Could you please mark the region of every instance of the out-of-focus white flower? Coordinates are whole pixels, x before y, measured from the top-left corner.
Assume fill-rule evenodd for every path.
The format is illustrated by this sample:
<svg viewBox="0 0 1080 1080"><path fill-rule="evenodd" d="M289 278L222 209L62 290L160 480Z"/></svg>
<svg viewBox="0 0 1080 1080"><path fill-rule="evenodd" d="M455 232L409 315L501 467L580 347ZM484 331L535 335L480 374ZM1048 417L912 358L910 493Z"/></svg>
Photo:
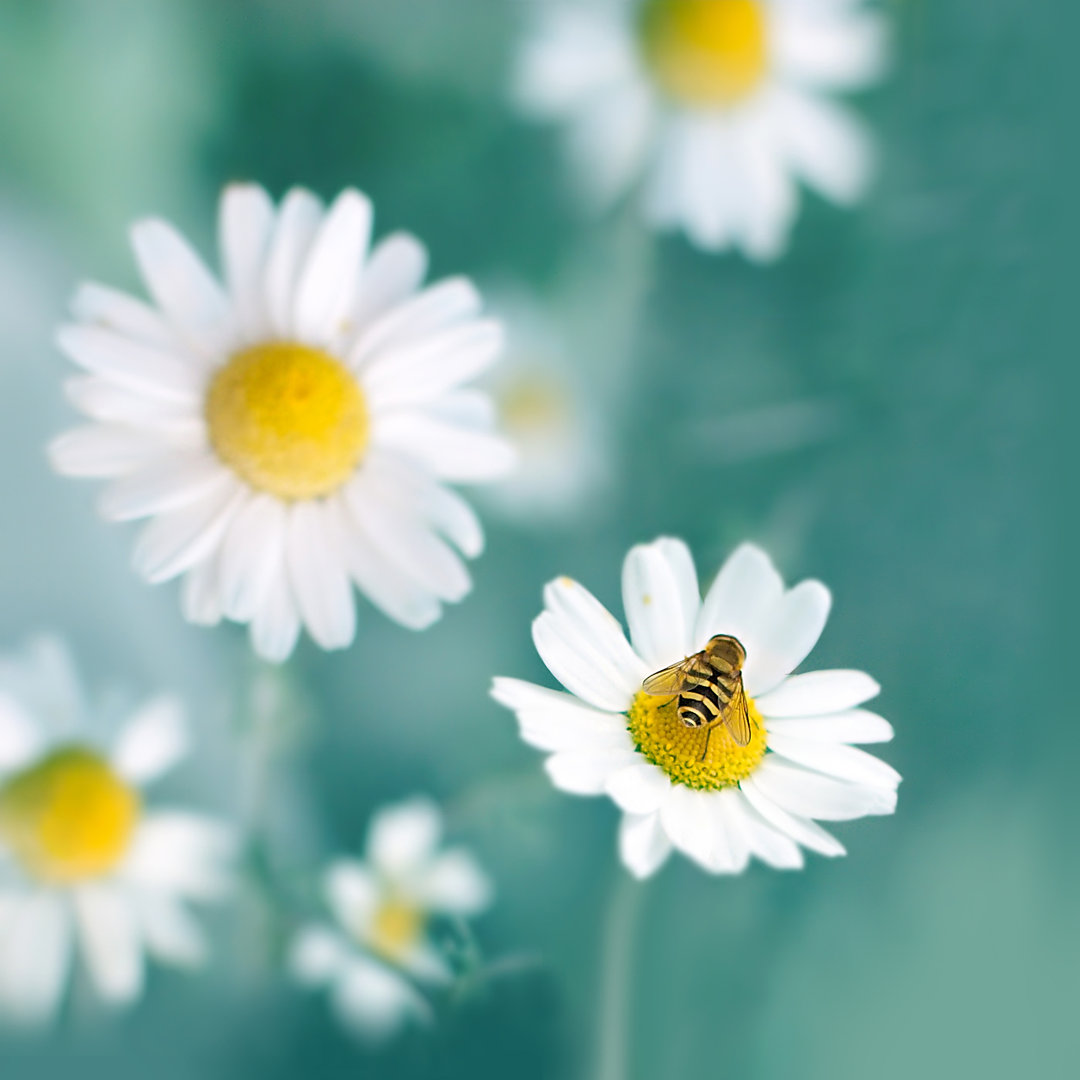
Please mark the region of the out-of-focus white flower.
<svg viewBox="0 0 1080 1080"><path fill-rule="evenodd" d="M32 1024L47 1021L58 1010L71 970L76 942L99 995L110 1004L127 1005L143 991L145 957L181 966L199 965L207 955L207 942L187 903L219 899L229 890L236 840L227 825L201 814L179 809L149 809L142 791L180 761L189 749L183 712L174 698L158 697L143 704L111 738L101 718L86 706L69 655L56 639L38 639L20 656L0 659L0 1013L5 1019Z"/></svg>
<svg viewBox="0 0 1080 1080"><path fill-rule="evenodd" d="M513 462L512 450L494 431L490 399L464 385L494 362L503 342L500 325L480 316L481 298L469 280L454 277L423 289L427 252L413 236L395 233L369 251L373 208L361 193L346 189L327 210L310 192L294 188L276 209L264 189L250 184L227 187L221 201L220 242L224 288L177 232L160 219L141 222L132 230L135 252L154 307L101 285L84 285L73 300L76 323L60 330L60 345L87 374L67 382L68 397L92 422L52 442L53 466L67 475L110 478L99 508L109 520L149 519L135 546L135 569L152 584L183 576L183 611L191 621L211 626L223 617L250 624L253 647L268 660L284 660L295 646L301 625L326 650L347 647L355 635L354 583L385 614L411 629L425 628L440 616L442 603L460 601L472 585L459 553L474 558L484 546L481 527L469 505L442 482L483 482L503 475Z"/></svg>
<svg viewBox="0 0 1080 1080"><path fill-rule="evenodd" d="M344 1025L363 1037L376 1041L390 1036L412 1020L429 1020L430 1008L414 982L436 985L450 981L451 971L427 933L432 916L471 917L488 908L492 897L491 884L470 853L460 848L440 849L443 824L439 809L428 799L417 798L381 809L370 824L365 861L343 858L332 862L324 876L324 895L337 925L312 924L299 931L291 949L290 968L296 979L309 987L329 987L334 1010Z"/></svg>
<svg viewBox="0 0 1080 1080"><path fill-rule="evenodd" d="M877 80L884 68L884 23L857 0L587 0L580 4L551 0L538 4L536 24L524 46L517 69L516 99L531 115L566 122L570 155L588 195L602 202L619 196L644 174L644 213L654 227L683 229L692 242L706 250L739 249L749 258L766 261L782 254L797 210L798 179L837 204L852 204L864 191L872 165L869 143L855 117L829 96L834 92L861 88Z"/></svg>
<svg viewBox="0 0 1080 1080"><path fill-rule="evenodd" d="M619 843L623 861L636 877L649 876L665 861L673 846L712 873L742 873L752 855L779 869L803 866L802 846L829 856L844 855L844 847L813 820L841 820L894 812L900 776L889 765L849 744L881 742L893 737L888 721L858 707L878 693L878 683L861 671L839 670L792 674L816 644L831 608L830 592L819 582L806 580L788 591L765 552L746 543L730 556L702 601L692 557L683 541L665 538L630 549L623 568L623 602L633 645L628 642L617 620L581 585L564 577L545 587L545 610L533 623L533 640L547 667L570 693L558 692L515 679L496 678L493 696L517 714L523 739L548 753L546 769L555 786L576 794L608 794L624 812ZM741 746L723 724L690 728L677 715L678 697L660 697L644 692L643 679L700 651L716 635L734 636L746 651L741 673L748 705L751 737Z"/></svg>
<svg viewBox="0 0 1080 1080"><path fill-rule="evenodd" d="M582 388L582 370L586 365L575 359L549 316L537 302L515 293L496 305L508 330L506 357L490 384L501 429L517 451L517 466L511 480L489 486L483 493L486 502L509 518L526 522L564 520L575 516L602 481L605 471L599 418L588 407L591 395Z"/></svg>

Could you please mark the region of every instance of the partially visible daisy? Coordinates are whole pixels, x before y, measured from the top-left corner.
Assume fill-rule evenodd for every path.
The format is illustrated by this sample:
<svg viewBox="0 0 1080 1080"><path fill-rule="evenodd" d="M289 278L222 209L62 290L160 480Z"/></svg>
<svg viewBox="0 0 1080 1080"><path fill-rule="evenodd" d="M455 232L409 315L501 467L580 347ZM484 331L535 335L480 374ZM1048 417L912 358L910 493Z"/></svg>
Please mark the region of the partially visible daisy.
<svg viewBox="0 0 1080 1080"><path fill-rule="evenodd" d="M485 499L506 516L518 520L564 520L576 514L604 478L599 418L587 409L588 395L583 392L579 364L574 363L568 346L541 305L532 299L515 293L495 303L509 330L505 361L490 381L500 428L517 452L518 463L511 480L486 488Z"/></svg>
<svg viewBox="0 0 1080 1080"><path fill-rule="evenodd" d="M196 811L148 807L143 790L176 765L187 753L187 732L182 710L174 698L158 697L137 708L112 737L85 702L67 651L53 638L31 642L23 655L0 660L0 1016L25 1024L45 1022L59 1009L71 972L76 944L100 997L116 1006L130 1003L142 994L146 956L172 965L197 966L207 957L207 942L187 903L220 899L229 890L235 844L229 827Z"/></svg>
<svg viewBox="0 0 1080 1080"><path fill-rule="evenodd" d="M439 809L427 799L417 798L381 809L370 824L365 861L343 858L331 863L324 876L324 894L336 924L312 924L299 931L291 950L290 967L296 979L309 987L329 987L333 1008L346 1027L373 1041L392 1036L410 1021L428 1021L430 1006L415 984L440 985L450 981L452 972L428 933L434 917L474 917L489 906L492 896L491 884L470 853L460 848L440 849L443 824Z"/></svg>
<svg viewBox="0 0 1080 1080"><path fill-rule="evenodd" d="M484 546L481 528L470 506L443 482L475 483L503 476L514 460L509 446L493 432L490 400L464 385L496 360L503 339L499 324L480 317L481 298L469 280L454 277L424 288L427 252L412 235L394 234L370 249L373 210L365 195L346 189L327 210L312 193L294 188L276 208L262 187L235 184L223 192L219 226L223 287L174 228L156 218L136 224L132 234L135 255L154 306L100 285L84 285L73 300L75 323L60 330L59 345L87 374L67 381L68 396L92 423L61 436L50 446L53 465L63 474L111 479L98 505L108 520L149 519L136 542L134 568L151 584L183 576L182 606L187 619L210 626L223 618L250 624L253 646L265 659L282 660L291 653L302 625L323 649L346 648L355 634L354 584L384 613L409 628L422 629L440 617L442 603L461 601L472 585L461 556L476 557Z"/></svg>
<svg viewBox="0 0 1080 1080"><path fill-rule="evenodd" d="M533 623L533 640L542 659L569 694L514 679L496 678L494 698L516 712L524 740L549 754L545 766L554 785L575 794L609 795L624 812L619 846L624 863L638 878L653 874L674 847L713 873L741 873L752 855L779 869L803 866L801 846L828 856L844 855L844 847L813 820L840 820L894 812L900 776L890 766L850 744L884 742L893 736L888 721L860 707L879 692L878 684L862 671L838 670L793 674L813 648L825 624L832 599L820 581L805 581L787 591L766 553L747 543L731 554L702 601L692 557L683 541L666 538L630 550L623 568L623 599L632 645L616 620L582 585L563 577L544 588L545 611ZM701 651L714 635L734 636L746 650L742 673L751 725L750 741L740 746L723 725L708 729L686 727L676 714L678 698L652 696L641 684L651 674Z"/></svg>
<svg viewBox="0 0 1080 1080"><path fill-rule="evenodd" d="M683 229L693 243L709 251L735 247L754 260L769 260L783 253L797 209L799 179L833 202L850 205L863 193L872 166L868 141L855 117L830 97L835 92L863 88L880 77L884 67L884 22L857 0L588 0L584 3L550 0L539 5L535 26L522 51L517 72L516 98L530 114L567 123L570 156L589 194L602 201L617 197L643 177L644 214L656 228Z"/></svg>

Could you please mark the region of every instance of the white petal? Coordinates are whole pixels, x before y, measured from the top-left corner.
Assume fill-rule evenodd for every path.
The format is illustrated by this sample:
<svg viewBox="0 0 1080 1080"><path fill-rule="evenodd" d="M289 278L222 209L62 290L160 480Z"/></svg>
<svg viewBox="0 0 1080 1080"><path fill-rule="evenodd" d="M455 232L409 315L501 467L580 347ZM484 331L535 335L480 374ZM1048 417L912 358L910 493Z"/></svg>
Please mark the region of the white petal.
<svg viewBox="0 0 1080 1080"><path fill-rule="evenodd" d="M122 777L140 786L155 780L171 769L187 754L189 746L188 731L182 704L173 697L161 696L146 703L133 715L120 734L111 756L113 766Z"/></svg>
<svg viewBox="0 0 1080 1080"><path fill-rule="evenodd" d="M229 473L223 470L221 482L208 494L187 506L160 515L150 521L139 534L133 554L133 564L135 572L154 585L169 580L199 563L217 547L233 515L247 497L240 485Z"/></svg>
<svg viewBox="0 0 1080 1080"><path fill-rule="evenodd" d="M349 364L359 368L385 349L407 345L479 314L482 304L481 298L472 282L462 277L454 277L434 284L405 302L390 309L361 333L349 354Z"/></svg>
<svg viewBox="0 0 1080 1080"><path fill-rule="evenodd" d="M619 849L621 860L634 877L641 879L649 877L664 863L671 851L671 843L661 824L659 813L638 816L626 814L620 823L619 840Z"/></svg>
<svg viewBox="0 0 1080 1080"><path fill-rule="evenodd" d="M737 129L738 147L736 160L743 176L743 204L734 223L739 226L736 239L746 257L757 262L767 262L778 258L785 249L789 232L797 211L798 201L796 188L790 175L782 149L776 145L776 138L765 116L748 117Z"/></svg>
<svg viewBox="0 0 1080 1080"><path fill-rule="evenodd" d="M271 663L280 663L287 659L295 647L301 628L300 617L288 578L282 550L280 563L272 574L268 574L269 584L267 591L252 616L250 631L252 646L259 656Z"/></svg>
<svg viewBox="0 0 1080 1080"><path fill-rule="evenodd" d="M628 736L624 748L596 751L564 751L553 754L545 760L544 767L554 785L560 789L574 794L587 795L605 794L611 777L639 760L637 753L630 748Z"/></svg>
<svg viewBox="0 0 1080 1080"><path fill-rule="evenodd" d="M639 760L607 778L606 791L621 809L631 814L649 814L659 809L671 792L672 786L671 781L663 771L651 763L643 760Z"/></svg>
<svg viewBox="0 0 1080 1080"><path fill-rule="evenodd" d="M678 661L693 652L692 635L700 604L696 575L688 549L681 541L664 538L649 545L638 545L631 549L624 562L622 581L623 602L635 652L655 670Z"/></svg>
<svg viewBox="0 0 1080 1080"><path fill-rule="evenodd" d="M759 547L743 543L725 562L705 597L696 625L694 639L699 649L715 634L727 634L737 637L749 652L756 639L755 633L768 613L783 595L783 585L780 576L766 554Z"/></svg>
<svg viewBox="0 0 1080 1080"><path fill-rule="evenodd" d="M866 710L856 709L829 715L783 719L767 719L768 734L789 735L802 739L835 743L877 743L892 740L894 732L891 725L883 718Z"/></svg>
<svg viewBox="0 0 1080 1080"><path fill-rule="evenodd" d="M429 910L467 917L475 916L490 906L494 890L491 882L472 855L462 849L452 849L436 856L417 885L417 896Z"/></svg>
<svg viewBox="0 0 1080 1080"><path fill-rule="evenodd" d="M145 892L137 899L137 909L146 950L158 961L185 968L199 968L206 962L209 950L205 935L199 924L183 903L165 893Z"/></svg>
<svg viewBox="0 0 1080 1080"><path fill-rule="evenodd" d="M40 749L42 745L42 734L35 720L21 703L10 694L0 691L0 771L7 771L16 769L30 761Z"/></svg>
<svg viewBox="0 0 1080 1080"><path fill-rule="evenodd" d="M116 332L121 335L166 351L175 350L180 344L172 329L156 310L139 300L115 289L92 282L79 285L71 305L72 313L78 322L96 325Z"/></svg>
<svg viewBox="0 0 1080 1080"><path fill-rule="evenodd" d="M831 11L826 7L817 8L786 5L776 11L770 29L773 61L787 77L804 85L833 90L860 88L878 79L886 66L886 23L877 12L859 11L839 5Z"/></svg>
<svg viewBox="0 0 1080 1080"><path fill-rule="evenodd" d="M160 444L147 435L128 428L94 424L68 431L49 443L48 453L51 464L56 471L67 476L95 478L111 478L131 473L162 453Z"/></svg>
<svg viewBox="0 0 1080 1080"><path fill-rule="evenodd" d="M356 619L351 585L344 563L337 516L320 502L297 502L290 508L286 542L286 557L298 607L304 623L315 642L328 651L348 647L355 635Z"/></svg>
<svg viewBox="0 0 1080 1080"><path fill-rule="evenodd" d="M438 845L442 832L442 816L438 808L430 799L417 797L385 808L375 815L370 825L367 843L367 856L370 862L389 878L398 878L416 871L430 861Z"/></svg>
<svg viewBox="0 0 1080 1080"><path fill-rule="evenodd" d="M621 738L627 727L625 714L599 711L585 704L575 696L541 687L516 679L497 677L493 681L492 696L503 705L516 712L523 741L544 750L555 751L577 749L595 749L612 745L613 735Z"/></svg>
<svg viewBox="0 0 1080 1080"><path fill-rule="evenodd" d="M179 404L197 410L204 383L204 376L189 355L134 341L114 331L97 326L69 326L61 327L57 335L57 345L78 366L117 385L162 401Z"/></svg>
<svg viewBox="0 0 1080 1080"><path fill-rule="evenodd" d="M378 1042L388 1038L401 1029L411 1019L427 1021L430 1017L430 1010L425 1001L404 977L380 964L354 955L341 974L332 991L332 999L335 1011L342 1022L358 1036L369 1041Z"/></svg>
<svg viewBox="0 0 1080 1080"><path fill-rule="evenodd" d="M788 679L775 689L757 699L756 704L765 717L774 718L827 715L850 709L876 696L880 691L880 685L868 675L858 670L825 670L796 675Z"/></svg>
<svg viewBox="0 0 1080 1080"><path fill-rule="evenodd" d="M352 313L352 321L357 328L364 328L392 308L403 302L420 287L427 272L428 257L424 245L415 237L406 233L397 233L386 237L373 250L370 258L362 271L357 289L357 301Z"/></svg>
<svg viewBox="0 0 1080 1080"><path fill-rule="evenodd" d="M363 388L376 410L430 403L487 370L496 360L504 345L503 327L495 320L475 320L426 337L405 346L387 349L371 359L362 372Z"/></svg>
<svg viewBox="0 0 1080 1080"><path fill-rule="evenodd" d="M182 336L207 357L218 358L229 349L234 339L231 309L226 294L185 239L169 224L159 219L149 219L135 224L130 235L143 280L158 306Z"/></svg>
<svg viewBox="0 0 1080 1080"><path fill-rule="evenodd" d="M232 830L215 819L190 812L158 810L144 816L137 829L130 853L123 867L124 875L138 884L195 899L218 899L229 891L233 884L232 864L236 854L236 837Z"/></svg>
<svg viewBox="0 0 1080 1080"><path fill-rule="evenodd" d="M75 911L80 930L80 940L87 966L101 996L107 1001L118 1005L130 1003L140 995L143 987L144 969L142 948L136 916L130 899L123 889L114 884L90 883L77 888L74 895Z"/></svg>
<svg viewBox="0 0 1080 1080"><path fill-rule="evenodd" d="M789 836L768 823L749 802L741 791L736 791L736 798L730 801L727 809L729 827L741 831L749 852L769 865L778 869L801 869L804 864L804 858L798 844Z"/></svg>
<svg viewBox="0 0 1080 1080"><path fill-rule="evenodd" d="M317 345L326 345L346 329L346 318L354 301L357 284L370 239L373 215L370 199L353 189L345 189L328 209L311 244L311 248L298 280L294 306L293 325L296 336L302 341Z"/></svg>
<svg viewBox="0 0 1080 1080"><path fill-rule="evenodd" d="M98 500L98 512L108 521L132 520L182 508L195 502L227 483L227 473L218 460L208 453L194 454L180 453L149 462L144 468L109 485Z"/></svg>
<svg viewBox="0 0 1080 1080"><path fill-rule="evenodd" d="M895 810L897 796L894 788L856 784L834 779L781 760L775 755L768 755L752 778L756 789L781 808L792 814L829 821L853 819L868 815L892 814Z"/></svg>
<svg viewBox="0 0 1080 1080"><path fill-rule="evenodd" d="M19 1023L40 1024L47 1022L57 1011L70 968L72 953L72 926L70 913L63 896L50 890L25 894L5 906L9 909L0 930L0 1007L9 1018Z"/></svg>
<svg viewBox="0 0 1080 1080"><path fill-rule="evenodd" d="M463 483L482 483L502 478L512 470L516 463L516 454L511 444L498 435L464 428L418 411L400 411L376 418L372 437L375 445L394 450L443 479Z"/></svg>
<svg viewBox="0 0 1080 1080"><path fill-rule="evenodd" d="M107 424L113 423L130 426L153 435L155 441L182 448L204 449L208 444L206 421L192 402L162 400L121 386L106 378L91 375L70 377L62 383L65 395L75 408L89 418Z"/></svg>
<svg viewBox="0 0 1080 1080"><path fill-rule="evenodd" d="M181 610L184 618L194 625L210 627L218 625L223 617L219 579L219 560L218 553L213 553L185 573L181 590Z"/></svg>
<svg viewBox="0 0 1080 1080"><path fill-rule="evenodd" d="M896 787L901 781L900 774L889 765L872 755L853 747L803 739L770 731L768 739L769 749L796 763L837 778L871 786Z"/></svg>
<svg viewBox="0 0 1080 1080"><path fill-rule="evenodd" d="M831 596L828 589L818 581L804 581L784 594L767 613L754 639L753 653L748 649L743 675L746 692L755 697L774 688L802 662L814 647L826 623L831 605Z"/></svg>
<svg viewBox="0 0 1080 1080"><path fill-rule="evenodd" d="M338 933L320 925L308 925L300 929L290 947L286 966L294 978L302 985L313 987L324 986L338 978L349 960L350 954L349 947Z"/></svg>
<svg viewBox="0 0 1080 1080"><path fill-rule="evenodd" d="M223 539L220 552L220 584L222 608L230 618L240 621L250 620L258 610L263 610L276 579L283 579L286 573L284 564L287 515L285 504L280 500L261 492L246 502L232 519Z"/></svg>
<svg viewBox="0 0 1080 1080"><path fill-rule="evenodd" d="M353 859L337 859L328 867L324 876L324 891L327 902L338 923L352 937L368 935L380 898L380 887L364 865Z"/></svg>
<svg viewBox="0 0 1080 1080"><path fill-rule="evenodd" d="M847 852L840 842L810 819L788 813L761 792L755 781L755 776L741 782L740 789L749 804L766 822L809 849L829 857L843 856Z"/></svg>
<svg viewBox="0 0 1080 1080"><path fill-rule="evenodd" d="M780 125L781 148L791 169L809 186L825 197L841 205L850 205L863 195L872 176L874 161L873 148L868 132L854 114L837 103L816 99L808 95L789 92L777 96L776 122Z"/></svg>
<svg viewBox="0 0 1080 1080"><path fill-rule="evenodd" d="M716 824L713 802L715 793L701 791L674 784L668 798L659 811L662 824L674 846L706 869L715 872L717 868L716 852L717 848Z"/></svg>
<svg viewBox="0 0 1080 1080"><path fill-rule="evenodd" d="M268 332L263 284L264 267L275 222L275 211L271 198L261 186L254 184L231 184L225 190L221 199L219 219L219 240L224 278L232 299L238 328L246 341L255 342Z"/></svg>
<svg viewBox="0 0 1080 1080"><path fill-rule="evenodd" d="M745 870L749 862L750 850L749 838L744 827L741 796L736 788L728 788L711 793L709 808L713 818L714 836L710 869L716 873L738 874Z"/></svg>
<svg viewBox="0 0 1080 1080"><path fill-rule="evenodd" d="M296 284L322 217L322 204L313 194L301 188L294 188L287 193L280 206L266 261L264 280L267 313L272 330L278 337L288 339L295 335L292 317Z"/></svg>
<svg viewBox="0 0 1080 1080"><path fill-rule="evenodd" d="M427 414L455 426L480 431L492 432L496 429L497 413L495 402L485 390L464 388L452 390L427 406Z"/></svg>

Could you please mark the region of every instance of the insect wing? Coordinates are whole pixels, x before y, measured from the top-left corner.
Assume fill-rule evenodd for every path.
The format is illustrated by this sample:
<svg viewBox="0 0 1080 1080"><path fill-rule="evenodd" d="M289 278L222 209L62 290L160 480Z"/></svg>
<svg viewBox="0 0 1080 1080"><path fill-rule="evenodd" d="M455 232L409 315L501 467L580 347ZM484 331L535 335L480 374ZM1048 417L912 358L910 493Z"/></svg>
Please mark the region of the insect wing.
<svg viewBox="0 0 1080 1080"><path fill-rule="evenodd" d="M643 690L649 694L662 697L672 696L681 692L687 684L687 677L690 667L691 660L683 660L659 671L647 677L642 684Z"/></svg>
<svg viewBox="0 0 1080 1080"><path fill-rule="evenodd" d="M722 714L724 723L736 744L740 746L746 746L750 741L752 733L746 697L743 688L741 676L737 676L731 697Z"/></svg>

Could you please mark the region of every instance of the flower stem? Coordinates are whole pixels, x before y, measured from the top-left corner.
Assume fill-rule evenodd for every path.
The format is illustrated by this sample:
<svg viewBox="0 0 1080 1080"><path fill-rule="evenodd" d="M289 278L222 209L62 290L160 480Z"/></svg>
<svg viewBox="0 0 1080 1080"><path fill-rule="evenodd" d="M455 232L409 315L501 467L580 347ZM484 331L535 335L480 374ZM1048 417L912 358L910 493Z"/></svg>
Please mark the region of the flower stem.
<svg viewBox="0 0 1080 1080"><path fill-rule="evenodd" d="M638 921L641 905L642 885L634 879L619 865L607 907L602 947L595 1080L628 1080L628 1043L633 980L632 971Z"/></svg>

